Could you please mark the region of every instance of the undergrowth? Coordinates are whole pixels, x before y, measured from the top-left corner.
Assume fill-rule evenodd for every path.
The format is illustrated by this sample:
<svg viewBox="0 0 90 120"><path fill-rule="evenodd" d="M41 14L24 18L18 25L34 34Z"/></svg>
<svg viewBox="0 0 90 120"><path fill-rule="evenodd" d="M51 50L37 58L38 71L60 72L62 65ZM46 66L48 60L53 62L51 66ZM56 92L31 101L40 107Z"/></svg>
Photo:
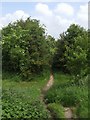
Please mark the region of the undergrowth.
<svg viewBox="0 0 90 120"><path fill-rule="evenodd" d="M56 103L63 105L65 107L76 107L76 110L74 114L75 114L79 117L77 118L88 118L88 88L87 84L79 85L72 83L72 77L68 75L64 75L63 73L55 73L54 76L54 82L55 80L54 84L50 90L46 93L45 97L45 101L47 104Z"/></svg>

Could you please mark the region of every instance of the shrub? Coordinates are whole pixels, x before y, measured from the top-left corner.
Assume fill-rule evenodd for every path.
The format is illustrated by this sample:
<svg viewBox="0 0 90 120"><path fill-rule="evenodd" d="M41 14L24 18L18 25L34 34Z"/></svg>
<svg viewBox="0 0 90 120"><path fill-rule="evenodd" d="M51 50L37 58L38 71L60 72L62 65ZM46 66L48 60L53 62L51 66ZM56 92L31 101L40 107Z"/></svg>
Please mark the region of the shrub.
<svg viewBox="0 0 90 120"><path fill-rule="evenodd" d="M35 19L27 18L25 21L21 19L13 23L8 24L6 27L2 28L1 32L2 34L2 54L3 52L2 62L3 68L4 70L12 72L13 71L21 74L22 77L26 79L29 79L32 74L37 74L42 73L46 66L50 67L48 66L49 62L49 53L48 55L49 50L47 44L45 35L45 31L44 26L41 26L39 21Z"/></svg>
<svg viewBox="0 0 90 120"><path fill-rule="evenodd" d="M53 117L56 119L61 118L65 118L64 113L64 109L60 104L54 103L50 103L49 105L48 103L48 108L51 112Z"/></svg>

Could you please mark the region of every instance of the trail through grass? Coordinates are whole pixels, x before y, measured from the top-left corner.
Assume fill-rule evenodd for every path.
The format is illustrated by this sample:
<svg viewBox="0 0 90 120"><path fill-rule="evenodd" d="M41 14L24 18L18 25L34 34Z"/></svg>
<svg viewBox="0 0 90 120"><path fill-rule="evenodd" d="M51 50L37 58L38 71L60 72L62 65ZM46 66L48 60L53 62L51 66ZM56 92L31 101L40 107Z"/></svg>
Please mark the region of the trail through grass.
<svg viewBox="0 0 90 120"><path fill-rule="evenodd" d="M2 86L3 84L2 95L2 119L12 118L21 119L28 119L26 118L33 119L43 120L46 119L52 119L51 115L56 119L61 118L59 119L67 118L68 115L71 116L70 109L69 109L69 113L66 113L65 115L65 108L70 108L72 108L71 109L73 113L73 118L76 118L76 116L79 118L88 118L88 88L86 84L84 85L79 86L71 83L72 78L71 76L63 74L64 73L55 73L54 76L54 82L53 87L50 81L48 83L50 73L48 72L41 76L34 77L34 80L25 82L25 81L20 80L20 78L18 75L14 74L11 75L6 73L7 74L3 74L3 79ZM44 90L44 97L43 95L44 103L41 99L41 90ZM46 103L47 107L45 105Z"/></svg>
<svg viewBox="0 0 90 120"><path fill-rule="evenodd" d="M77 115L78 118L88 118L88 88L87 84L83 85L80 85L72 84L71 79L72 81L72 77L68 75L66 75L62 73L55 73L54 76L54 84L51 89L47 92L45 96L45 100L46 104L50 104L52 103L59 104L66 108L70 107L68 108L72 108L71 109L71 112L70 109L69 110L71 113L72 110L74 114L73 115L74 119ZM58 114L57 117L58 119ZM62 119L62 116L61 117Z"/></svg>

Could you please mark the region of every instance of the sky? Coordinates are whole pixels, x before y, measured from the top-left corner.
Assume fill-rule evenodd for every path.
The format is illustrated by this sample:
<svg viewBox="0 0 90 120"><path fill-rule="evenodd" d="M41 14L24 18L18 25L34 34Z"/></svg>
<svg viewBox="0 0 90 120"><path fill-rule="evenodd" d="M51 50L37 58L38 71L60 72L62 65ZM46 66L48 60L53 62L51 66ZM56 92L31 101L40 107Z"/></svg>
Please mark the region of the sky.
<svg viewBox="0 0 90 120"><path fill-rule="evenodd" d="M83 2L83 0L82 1L82 2L79 0L79 2L49 2L42 2L42 0L39 2L40 1L34 2L21 2L20 1L18 2L0 2L0 28L2 28L4 26L8 25L8 23L13 22L22 18L22 19L26 20L27 18L31 16L32 19L35 19L40 20L40 23L45 25L46 27L46 33L50 34L51 35L56 38L58 38L61 33L65 31L72 23L78 24L83 27L87 29L88 27L88 4L87 0L85 1L87 2Z"/></svg>

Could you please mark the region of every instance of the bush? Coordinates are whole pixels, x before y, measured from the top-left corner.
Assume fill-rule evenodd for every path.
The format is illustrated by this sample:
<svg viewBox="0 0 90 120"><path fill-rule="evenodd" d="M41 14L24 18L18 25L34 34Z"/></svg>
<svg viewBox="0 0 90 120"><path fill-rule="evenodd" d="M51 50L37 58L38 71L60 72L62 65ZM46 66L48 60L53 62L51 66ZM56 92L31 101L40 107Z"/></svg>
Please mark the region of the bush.
<svg viewBox="0 0 90 120"><path fill-rule="evenodd" d="M2 62L3 68L4 70L12 72L13 71L19 73L21 73L21 76L26 79L29 79L32 74L38 74L42 72L49 63L49 53L48 55L49 49L48 50L47 45L45 35L45 30L43 26L41 26L39 21L34 19L29 18L28 17L26 21L22 20L22 19L13 23L7 24L9 25L1 29L2 35L2 54L3 52Z"/></svg>
<svg viewBox="0 0 90 120"><path fill-rule="evenodd" d="M49 105L48 103L48 108L51 112L53 117L56 119L61 118L65 118L64 113L64 109L60 104L54 103L50 103Z"/></svg>

